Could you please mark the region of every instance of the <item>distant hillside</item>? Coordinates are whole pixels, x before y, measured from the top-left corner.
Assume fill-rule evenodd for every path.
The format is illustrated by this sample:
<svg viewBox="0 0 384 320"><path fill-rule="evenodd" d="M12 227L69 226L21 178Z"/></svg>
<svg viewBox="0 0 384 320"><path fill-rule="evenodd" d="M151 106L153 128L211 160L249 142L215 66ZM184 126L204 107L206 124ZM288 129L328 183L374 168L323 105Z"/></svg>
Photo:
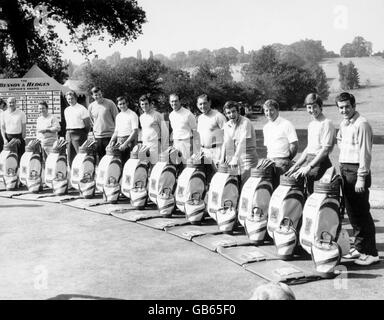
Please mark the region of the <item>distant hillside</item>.
<svg viewBox="0 0 384 320"><path fill-rule="evenodd" d="M245 64L243 63L239 64L231 65L231 73L234 81L239 82L243 80L243 78L241 72L242 66ZM190 74L194 74L195 71L196 73L197 67L191 67L189 68L183 68L183 70L189 72Z"/></svg>
<svg viewBox="0 0 384 320"><path fill-rule="evenodd" d="M373 57L350 58L331 58L325 59L320 63L326 74L330 86L331 100L336 93L340 91L338 68L339 61L346 65L350 60L354 63L358 70L360 75L360 84L363 88L359 91L369 88L372 89L372 88L384 86L384 58L380 57ZM242 81L243 79L241 72L244 63L232 65L231 68L232 74L234 81ZM183 70L193 74L197 68L197 67L192 68L187 68Z"/></svg>
<svg viewBox="0 0 384 320"><path fill-rule="evenodd" d="M333 58L324 60L321 64L325 72L331 87L331 92L329 98L324 102L326 107L324 111L327 117L331 119L337 126L340 122L340 115L334 101L336 95L342 91L339 90L338 71L337 65L340 61L345 64L351 61L355 64L360 74L361 84L361 88L349 91L355 95L357 103L357 110L362 112L366 118L370 121L375 134L384 136L384 70L384 59L380 57L363 57L361 58ZM297 129L306 129L311 119L305 111L305 108L300 108L297 112L285 111L280 113L288 120L292 121ZM261 117L255 121L256 127L261 127L265 122L265 118ZM366 84L369 79L369 85Z"/></svg>
<svg viewBox="0 0 384 320"><path fill-rule="evenodd" d="M341 62L346 65L350 60L354 63L358 70L360 75L360 85L364 87L365 86L380 86L384 85L384 59L380 57L363 57L361 58L335 58L327 59L323 60L320 64L323 68L326 74L329 81L330 89L331 93L335 92L340 91L338 68L338 64Z"/></svg>

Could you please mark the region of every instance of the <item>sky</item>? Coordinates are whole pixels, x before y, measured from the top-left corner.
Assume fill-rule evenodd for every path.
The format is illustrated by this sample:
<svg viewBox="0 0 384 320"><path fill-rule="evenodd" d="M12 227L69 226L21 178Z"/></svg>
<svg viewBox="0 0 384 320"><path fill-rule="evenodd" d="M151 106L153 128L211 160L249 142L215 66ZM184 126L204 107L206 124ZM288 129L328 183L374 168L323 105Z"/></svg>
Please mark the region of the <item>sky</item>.
<svg viewBox="0 0 384 320"><path fill-rule="evenodd" d="M239 50L242 45L246 52L259 49L263 46L275 43L289 44L304 39L321 40L326 50L338 53L344 44L353 40L355 36L362 36L367 40L373 42L373 52L384 50L384 38L382 34L384 27L384 0L378 0L198 0L136 0L146 13L147 21L142 27L142 34L135 40L125 45L118 43L109 48L107 42L91 41L92 45L96 50L99 58L104 58L119 50L122 57L136 56L137 50L141 50L143 57L148 59L150 50L155 54L161 53L167 56L180 51L199 50L206 48L210 50L233 46ZM77 64L84 62L85 58L73 52L74 46L63 47L64 53L63 57ZM65 39L68 34L61 25L56 31Z"/></svg>

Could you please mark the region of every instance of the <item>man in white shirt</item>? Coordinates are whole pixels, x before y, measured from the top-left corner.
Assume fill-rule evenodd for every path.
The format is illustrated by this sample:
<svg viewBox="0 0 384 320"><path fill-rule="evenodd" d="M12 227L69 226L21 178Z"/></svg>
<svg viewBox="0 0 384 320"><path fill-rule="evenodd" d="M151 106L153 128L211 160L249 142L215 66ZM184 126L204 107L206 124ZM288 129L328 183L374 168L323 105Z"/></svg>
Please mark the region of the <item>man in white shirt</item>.
<svg viewBox="0 0 384 320"><path fill-rule="evenodd" d="M305 104L307 111L311 116L313 120L308 124L308 142L307 146L296 163L288 170L287 174L296 177L304 176L307 180L307 193L309 194L313 193L314 181L319 180L328 168L332 166L329 156L333 149L336 139L336 131L332 121L325 117L322 111L323 102L319 95L312 93L305 98L304 106Z"/></svg>
<svg viewBox="0 0 384 320"><path fill-rule="evenodd" d="M141 137L143 145L149 147L150 153L150 161L153 166L159 159L159 154L166 149L169 145L169 135L167 126L161 114L154 109L154 101L150 99L148 95L144 95L139 98L139 103L141 108L143 112L139 118L142 130L141 131Z"/></svg>
<svg viewBox="0 0 384 320"><path fill-rule="evenodd" d="M45 101L41 101L38 105L39 111L41 115L37 118L36 127L36 137L41 143L43 151L43 156L45 160L47 156L51 151L52 147L54 143L58 138L58 133L61 129L60 124L57 118L48 112L48 105Z"/></svg>
<svg viewBox="0 0 384 320"><path fill-rule="evenodd" d="M16 108L16 98L10 96L7 100L7 104L8 108L3 112L2 117L1 128L1 132L3 139L5 145L13 138L19 139L20 143L17 150L19 161L22 155L25 151L25 147L26 127L26 116L24 112Z"/></svg>
<svg viewBox="0 0 384 320"><path fill-rule="evenodd" d="M66 99L68 103L68 107L64 111L64 115L66 123L66 139L68 142L67 147L68 163L71 168L73 160L78 152L81 145L87 140L89 128L91 127L91 123L88 110L82 105L77 102L77 95L74 91L70 90L65 95Z"/></svg>
<svg viewBox="0 0 384 320"><path fill-rule="evenodd" d="M298 148L298 140L295 128L291 122L283 118L279 114L279 103L271 98L264 103L263 108L265 116L268 120L267 124L263 128L264 144L267 148L267 158L275 162L275 175L273 184L275 188L279 185L280 177L283 174L288 171L291 165L291 161L296 155Z"/></svg>
<svg viewBox="0 0 384 320"><path fill-rule="evenodd" d="M115 119L119 111L118 110L114 102L110 99L104 98L101 89L98 87L93 87L91 90L92 96L95 101L94 101L89 105L88 109L93 126L93 130L95 138L97 144L97 148L98 162L105 154L105 149L109 143L114 131L115 127Z"/></svg>
<svg viewBox="0 0 384 320"><path fill-rule="evenodd" d="M238 103L233 101L227 101L223 107L225 115L229 119L225 124L223 128L224 130L224 143L221 154L220 163L226 163L230 166L238 166L240 170L241 180L241 187L246 182L250 175L251 168L256 167L257 163L256 140L256 134L251 121L247 118L240 115L240 108Z"/></svg>
<svg viewBox="0 0 384 320"><path fill-rule="evenodd" d="M173 146L181 152L182 156L182 163L185 164L187 160L192 154L200 151L200 147L199 136L196 130L197 128L195 116L187 109L181 106L178 94L171 94L169 98L169 102L173 110L169 116L170 122L173 132L172 131L173 139Z"/></svg>
<svg viewBox="0 0 384 320"><path fill-rule="evenodd" d="M224 134L223 127L227 120L223 114L218 111L211 108L211 100L208 95L204 94L197 97L197 106L202 113L197 120L197 132L199 133L201 146L201 151L203 152L206 163L204 164L210 165L211 169L209 171L207 180L210 181L210 177L216 170L220 160L222 144L223 146Z"/></svg>
<svg viewBox="0 0 384 320"><path fill-rule="evenodd" d="M130 158L130 153L133 148L137 143L138 133L138 117L135 112L129 109L128 106L127 100L124 96L117 97L117 106L121 111L116 117L116 121L115 130L110 140L110 144L112 144L116 141L121 144L119 148L121 152L122 164L124 167L125 162Z"/></svg>

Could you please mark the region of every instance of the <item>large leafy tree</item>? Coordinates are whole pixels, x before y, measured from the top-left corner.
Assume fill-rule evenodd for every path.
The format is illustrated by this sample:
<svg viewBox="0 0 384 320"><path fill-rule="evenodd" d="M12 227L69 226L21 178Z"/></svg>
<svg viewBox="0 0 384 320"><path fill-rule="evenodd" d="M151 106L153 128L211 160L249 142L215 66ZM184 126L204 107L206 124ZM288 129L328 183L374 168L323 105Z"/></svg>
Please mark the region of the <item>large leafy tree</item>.
<svg viewBox="0 0 384 320"><path fill-rule="evenodd" d="M360 36L356 36L352 42L352 43L345 43L341 49L340 53L342 57L363 57L370 56L372 53L372 42L366 40L362 37Z"/></svg>
<svg viewBox="0 0 384 320"><path fill-rule="evenodd" d="M303 68L304 60L300 56L290 51L285 51L288 55L284 54L285 47L280 47L280 53L272 46L267 46L252 54L250 63L242 68L245 83L252 87L257 88L262 93L263 99L277 99L283 109L289 109L301 105L306 95L311 92L317 92L325 99L328 95L328 87L325 74L321 67L314 62L310 67L307 62Z"/></svg>
<svg viewBox="0 0 384 320"><path fill-rule="evenodd" d="M69 31L71 43L76 45L79 52L86 56L90 55L95 52L90 48L89 41L90 37L97 37L99 41L107 41L111 45L119 40L125 43L136 38L142 32L141 27L146 21L145 13L135 0L11 0L0 0L3 18L7 23L7 31L0 33L0 42L3 46L0 61L4 63L4 55L6 62L1 67L1 73L16 75L21 75L35 63L39 64L47 73L61 81L65 76L65 66L61 58L62 52L59 45L64 42L55 31L53 25L58 22L64 23ZM109 35L109 39L105 40L105 35Z"/></svg>

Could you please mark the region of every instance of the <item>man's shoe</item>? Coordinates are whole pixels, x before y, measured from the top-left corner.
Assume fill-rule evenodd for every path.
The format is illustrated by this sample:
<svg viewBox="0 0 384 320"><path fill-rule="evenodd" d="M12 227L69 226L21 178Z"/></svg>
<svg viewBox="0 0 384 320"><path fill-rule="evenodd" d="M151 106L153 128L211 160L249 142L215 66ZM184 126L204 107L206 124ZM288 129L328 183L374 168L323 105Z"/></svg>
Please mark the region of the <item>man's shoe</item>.
<svg viewBox="0 0 384 320"><path fill-rule="evenodd" d="M343 257L343 258L348 259L355 259L360 257L361 253L359 251L354 248L352 248L349 252L349 253L344 256Z"/></svg>
<svg viewBox="0 0 384 320"><path fill-rule="evenodd" d="M370 265L377 263L380 261L379 256L375 256L363 254L362 253L358 259L354 261L355 264L367 266Z"/></svg>

